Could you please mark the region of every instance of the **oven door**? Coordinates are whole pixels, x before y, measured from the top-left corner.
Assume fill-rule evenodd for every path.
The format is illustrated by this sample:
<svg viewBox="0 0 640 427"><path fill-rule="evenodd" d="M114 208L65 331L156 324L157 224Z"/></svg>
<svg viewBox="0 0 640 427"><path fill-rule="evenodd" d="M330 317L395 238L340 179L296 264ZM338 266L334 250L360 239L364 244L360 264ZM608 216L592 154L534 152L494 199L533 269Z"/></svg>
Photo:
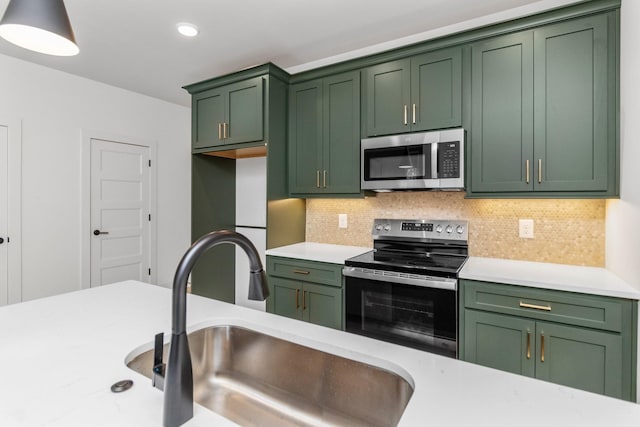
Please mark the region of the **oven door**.
<svg viewBox="0 0 640 427"><path fill-rule="evenodd" d="M456 286L445 286L431 287L412 284L396 283L402 280L388 281L382 277L374 279L362 274L353 274L353 269L345 268L345 305L346 331L378 339L385 341L451 357L457 357L457 295Z"/></svg>

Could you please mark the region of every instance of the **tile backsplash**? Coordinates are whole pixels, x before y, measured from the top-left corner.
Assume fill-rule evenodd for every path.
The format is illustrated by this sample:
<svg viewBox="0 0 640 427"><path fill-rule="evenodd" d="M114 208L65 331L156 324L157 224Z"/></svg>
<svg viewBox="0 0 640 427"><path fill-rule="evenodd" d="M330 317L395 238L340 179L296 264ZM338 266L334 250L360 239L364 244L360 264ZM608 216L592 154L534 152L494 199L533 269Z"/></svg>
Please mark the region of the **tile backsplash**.
<svg viewBox="0 0 640 427"><path fill-rule="evenodd" d="M465 199L463 192L394 192L361 199L307 199L306 240L310 242L327 243L372 247L371 228L374 218L425 219L463 219L469 221L469 251L471 256L491 257L579 265L603 267L605 262L605 200L527 199ZM532 219L534 223L534 239L519 238L519 219ZM338 214L348 214L348 227L343 229L338 228Z"/></svg>

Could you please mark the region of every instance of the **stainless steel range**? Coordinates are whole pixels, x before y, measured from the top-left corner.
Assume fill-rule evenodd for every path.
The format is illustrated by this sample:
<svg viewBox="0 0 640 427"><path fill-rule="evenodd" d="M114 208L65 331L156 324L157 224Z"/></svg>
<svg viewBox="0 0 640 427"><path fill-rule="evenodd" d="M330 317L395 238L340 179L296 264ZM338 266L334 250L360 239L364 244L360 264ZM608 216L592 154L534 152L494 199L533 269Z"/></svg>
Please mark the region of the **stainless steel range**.
<svg viewBox="0 0 640 427"><path fill-rule="evenodd" d="M457 302L458 274L468 256L468 221L375 219L372 231L374 250L346 260L343 272L345 279L345 290L346 331L452 357L457 357Z"/></svg>

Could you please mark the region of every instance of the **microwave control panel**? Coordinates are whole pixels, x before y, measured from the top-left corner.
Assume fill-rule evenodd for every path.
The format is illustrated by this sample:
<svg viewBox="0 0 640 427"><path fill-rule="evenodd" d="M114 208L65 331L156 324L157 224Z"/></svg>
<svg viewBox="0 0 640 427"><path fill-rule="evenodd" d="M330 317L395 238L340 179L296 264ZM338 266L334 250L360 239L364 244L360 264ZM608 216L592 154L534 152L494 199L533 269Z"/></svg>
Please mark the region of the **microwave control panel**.
<svg viewBox="0 0 640 427"><path fill-rule="evenodd" d="M460 141L453 141L451 142L444 142L438 143L438 178L460 178Z"/></svg>

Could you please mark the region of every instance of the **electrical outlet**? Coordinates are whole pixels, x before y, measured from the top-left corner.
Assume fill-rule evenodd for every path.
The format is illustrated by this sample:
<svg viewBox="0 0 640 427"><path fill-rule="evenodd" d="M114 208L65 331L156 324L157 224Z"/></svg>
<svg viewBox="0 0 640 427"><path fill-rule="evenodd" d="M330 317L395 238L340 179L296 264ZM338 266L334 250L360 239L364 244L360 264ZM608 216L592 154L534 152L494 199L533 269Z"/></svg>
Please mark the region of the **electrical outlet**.
<svg viewBox="0 0 640 427"><path fill-rule="evenodd" d="M338 224L339 228L341 228L346 229L348 225L348 219L347 214L338 214Z"/></svg>
<svg viewBox="0 0 640 427"><path fill-rule="evenodd" d="M531 219L520 219L519 222L519 237L522 238L528 238L533 239L534 237L534 221Z"/></svg>

